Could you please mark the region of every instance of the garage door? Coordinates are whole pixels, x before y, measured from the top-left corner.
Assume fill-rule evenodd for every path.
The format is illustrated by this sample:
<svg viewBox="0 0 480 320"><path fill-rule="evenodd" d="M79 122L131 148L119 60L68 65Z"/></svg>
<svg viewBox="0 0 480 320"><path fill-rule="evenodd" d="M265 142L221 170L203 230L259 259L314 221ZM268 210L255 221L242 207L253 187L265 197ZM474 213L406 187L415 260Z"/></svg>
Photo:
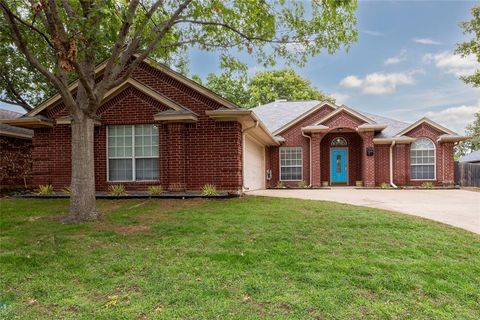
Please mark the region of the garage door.
<svg viewBox="0 0 480 320"><path fill-rule="evenodd" d="M246 188L246 190L250 190L265 189L265 168L264 159L265 155L264 146L261 145L252 138L247 135L245 141L245 154L244 177L244 185Z"/></svg>

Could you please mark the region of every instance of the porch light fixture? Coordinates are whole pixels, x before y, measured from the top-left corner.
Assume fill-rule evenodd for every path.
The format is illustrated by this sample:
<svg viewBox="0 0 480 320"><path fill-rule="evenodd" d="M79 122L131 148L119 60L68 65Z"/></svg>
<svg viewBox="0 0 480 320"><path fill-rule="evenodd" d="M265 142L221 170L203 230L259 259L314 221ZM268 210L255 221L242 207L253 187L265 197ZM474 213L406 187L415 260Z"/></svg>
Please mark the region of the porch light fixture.
<svg viewBox="0 0 480 320"><path fill-rule="evenodd" d="M373 156L374 154L374 148L372 147L367 147L366 150L366 155L369 156Z"/></svg>

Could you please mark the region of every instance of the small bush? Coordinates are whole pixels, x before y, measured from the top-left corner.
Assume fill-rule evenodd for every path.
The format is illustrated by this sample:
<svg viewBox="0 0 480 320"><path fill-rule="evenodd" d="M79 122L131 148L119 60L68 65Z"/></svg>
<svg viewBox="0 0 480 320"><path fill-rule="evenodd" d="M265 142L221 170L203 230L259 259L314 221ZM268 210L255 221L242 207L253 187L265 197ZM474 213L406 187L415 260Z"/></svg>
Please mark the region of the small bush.
<svg viewBox="0 0 480 320"><path fill-rule="evenodd" d="M428 189L433 189L433 183L431 182L424 182L421 184L421 188Z"/></svg>
<svg viewBox="0 0 480 320"><path fill-rule="evenodd" d="M302 180L303 181L299 181L297 184L298 188L308 188L308 183L307 185L306 181Z"/></svg>
<svg viewBox="0 0 480 320"><path fill-rule="evenodd" d="M71 186L67 186L63 188L62 191L63 193L67 195L71 195L72 194L72 190Z"/></svg>
<svg viewBox="0 0 480 320"><path fill-rule="evenodd" d="M381 183L380 186L381 189L390 189L393 187L388 183Z"/></svg>
<svg viewBox="0 0 480 320"><path fill-rule="evenodd" d="M50 195L54 193L54 190L52 185L39 185L38 189L38 193L36 194L43 195Z"/></svg>
<svg viewBox="0 0 480 320"><path fill-rule="evenodd" d="M216 186L212 184L207 184L202 187L202 196L217 196L218 194L217 189L216 191Z"/></svg>
<svg viewBox="0 0 480 320"><path fill-rule="evenodd" d="M282 181L278 181L276 185L276 188L283 188L281 189L285 188L284 182Z"/></svg>
<svg viewBox="0 0 480 320"><path fill-rule="evenodd" d="M126 195L125 187L123 185L119 184L115 185L113 185L109 186L108 191L109 189L109 194L113 196L119 196Z"/></svg>
<svg viewBox="0 0 480 320"><path fill-rule="evenodd" d="M148 189L148 193L151 195L159 195L163 193L164 191L162 187L163 186L149 186Z"/></svg>

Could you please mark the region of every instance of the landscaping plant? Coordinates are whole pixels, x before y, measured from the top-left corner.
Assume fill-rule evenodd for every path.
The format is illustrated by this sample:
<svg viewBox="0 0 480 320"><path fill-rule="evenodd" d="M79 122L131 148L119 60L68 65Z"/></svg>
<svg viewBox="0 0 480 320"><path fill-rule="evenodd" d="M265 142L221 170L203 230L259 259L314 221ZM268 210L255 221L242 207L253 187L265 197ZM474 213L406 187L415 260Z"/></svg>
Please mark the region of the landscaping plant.
<svg viewBox="0 0 480 320"><path fill-rule="evenodd" d="M421 188L426 189L433 189L433 183L431 182L424 182L421 184Z"/></svg>
<svg viewBox="0 0 480 320"><path fill-rule="evenodd" d="M37 194L40 195L49 195L54 194L54 190L52 185L48 184L46 185L40 185L38 186L38 190Z"/></svg>
<svg viewBox="0 0 480 320"><path fill-rule="evenodd" d="M217 196L218 194L217 189L216 191L216 186L212 184L207 184L202 187L202 196Z"/></svg>
<svg viewBox="0 0 480 320"><path fill-rule="evenodd" d="M126 195L125 187L121 184L118 184L114 185L110 185L108 189L109 190L109 194L113 196L119 196Z"/></svg>
<svg viewBox="0 0 480 320"><path fill-rule="evenodd" d="M159 195L163 193L164 191L162 187L163 186L149 186L148 191L149 194L152 195Z"/></svg>

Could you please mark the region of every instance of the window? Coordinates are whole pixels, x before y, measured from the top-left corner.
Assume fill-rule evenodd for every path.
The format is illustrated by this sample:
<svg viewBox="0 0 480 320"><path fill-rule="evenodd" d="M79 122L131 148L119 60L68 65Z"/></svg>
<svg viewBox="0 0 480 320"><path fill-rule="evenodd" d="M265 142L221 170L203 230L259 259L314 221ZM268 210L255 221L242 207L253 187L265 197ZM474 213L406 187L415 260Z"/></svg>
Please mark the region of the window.
<svg viewBox="0 0 480 320"><path fill-rule="evenodd" d="M286 148L280 148L280 180L289 181L301 181L302 179L303 160L302 159L302 148L298 147L290 147Z"/></svg>
<svg viewBox="0 0 480 320"><path fill-rule="evenodd" d="M108 127L108 181L130 181L157 180L159 177L159 150L158 129L153 125L150 124L146 125L117 125Z"/></svg>
<svg viewBox="0 0 480 320"><path fill-rule="evenodd" d="M341 137L338 137L334 138L331 142L331 146L347 146L347 140L346 142L345 138Z"/></svg>
<svg viewBox="0 0 480 320"><path fill-rule="evenodd" d="M421 138L413 142L411 146L411 153L410 157L411 161L411 180L435 180L435 146L433 142L429 139L425 138Z"/></svg>

